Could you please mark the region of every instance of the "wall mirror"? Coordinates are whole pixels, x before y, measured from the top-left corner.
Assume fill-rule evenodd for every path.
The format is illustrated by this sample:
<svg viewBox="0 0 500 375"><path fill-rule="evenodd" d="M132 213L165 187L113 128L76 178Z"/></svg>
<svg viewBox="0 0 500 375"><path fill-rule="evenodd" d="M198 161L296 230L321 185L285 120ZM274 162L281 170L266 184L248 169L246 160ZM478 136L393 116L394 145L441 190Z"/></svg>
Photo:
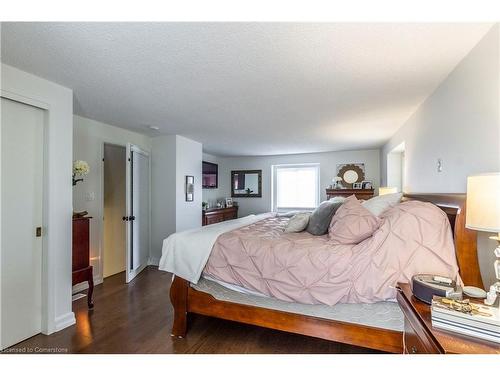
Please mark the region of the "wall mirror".
<svg viewBox="0 0 500 375"><path fill-rule="evenodd" d="M231 197L262 197L262 170L241 170L237 171L231 171Z"/></svg>

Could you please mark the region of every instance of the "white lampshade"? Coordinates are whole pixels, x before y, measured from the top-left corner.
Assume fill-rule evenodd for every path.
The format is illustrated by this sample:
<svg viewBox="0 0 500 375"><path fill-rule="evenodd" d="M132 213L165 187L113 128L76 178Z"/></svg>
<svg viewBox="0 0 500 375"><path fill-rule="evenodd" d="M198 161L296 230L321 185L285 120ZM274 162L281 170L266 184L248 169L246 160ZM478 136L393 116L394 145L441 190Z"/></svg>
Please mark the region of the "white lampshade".
<svg viewBox="0 0 500 375"><path fill-rule="evenodd" d="M490 232L500 232L500 173L490 173L481 175L469 176L467 180L466 221L466 227L474 230Z"/></svg>
<svg viewBox="0 0 500 375"><path fill-rule="evenodd" d="M398 192L398 188L396 187L379 187L379 196L382 195L384 195L396 193Z"/></svg>

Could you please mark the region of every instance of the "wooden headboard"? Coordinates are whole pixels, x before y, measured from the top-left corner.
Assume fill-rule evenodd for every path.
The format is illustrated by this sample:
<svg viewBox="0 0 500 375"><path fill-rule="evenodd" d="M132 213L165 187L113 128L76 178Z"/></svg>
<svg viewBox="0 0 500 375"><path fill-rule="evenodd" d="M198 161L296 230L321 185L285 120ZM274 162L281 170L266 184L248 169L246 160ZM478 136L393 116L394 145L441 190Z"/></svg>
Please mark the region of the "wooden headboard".
<svg viewBox="0 0 500 375"><path fill-rule="evenodd" d="M403 200L418 200L433 203L444 211L448 216L454 236L456 255L461 277L465 285L476 286L484 289L480 272L477 254L477 235L476 231L470 230L465 227L466 201L466 194L404 194Z"/></svg>

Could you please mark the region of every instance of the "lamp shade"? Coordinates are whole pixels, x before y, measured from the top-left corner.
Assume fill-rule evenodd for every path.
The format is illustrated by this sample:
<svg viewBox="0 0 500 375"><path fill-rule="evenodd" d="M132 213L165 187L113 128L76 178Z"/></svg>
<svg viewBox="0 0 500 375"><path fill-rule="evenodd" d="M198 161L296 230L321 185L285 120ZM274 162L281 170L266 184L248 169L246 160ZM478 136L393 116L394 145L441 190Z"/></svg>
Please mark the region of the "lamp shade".
<svg viewBox="0 0 500 375"><path fill-rule="evenodd" d="M480 231L493 232L500 232L500 173L485 174L472 176L467 177L466 224L467 228Z"/></svg>
<svg viewBox="0 0 500 375"><path fill-rule="evenodd" d="M398 188L396 187L379 187L379 195L384 195L396 193L398 192Z"/></svg>

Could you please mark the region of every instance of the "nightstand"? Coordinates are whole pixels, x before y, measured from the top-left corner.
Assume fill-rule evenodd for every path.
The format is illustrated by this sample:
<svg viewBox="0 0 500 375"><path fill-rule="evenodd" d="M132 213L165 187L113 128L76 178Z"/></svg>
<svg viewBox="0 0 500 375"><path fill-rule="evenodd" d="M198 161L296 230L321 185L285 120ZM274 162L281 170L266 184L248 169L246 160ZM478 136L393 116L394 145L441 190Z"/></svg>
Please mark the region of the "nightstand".
<svg viewBox="0 0 500 375"><path fill-rule="evenodd" d="M403 313L404 317L403 351L408 354L500 354L500 344L462 335L432 327L431 318L430 306L416 299L413 295L409 284L398 283L398 288L397 301Z"/></svg>

